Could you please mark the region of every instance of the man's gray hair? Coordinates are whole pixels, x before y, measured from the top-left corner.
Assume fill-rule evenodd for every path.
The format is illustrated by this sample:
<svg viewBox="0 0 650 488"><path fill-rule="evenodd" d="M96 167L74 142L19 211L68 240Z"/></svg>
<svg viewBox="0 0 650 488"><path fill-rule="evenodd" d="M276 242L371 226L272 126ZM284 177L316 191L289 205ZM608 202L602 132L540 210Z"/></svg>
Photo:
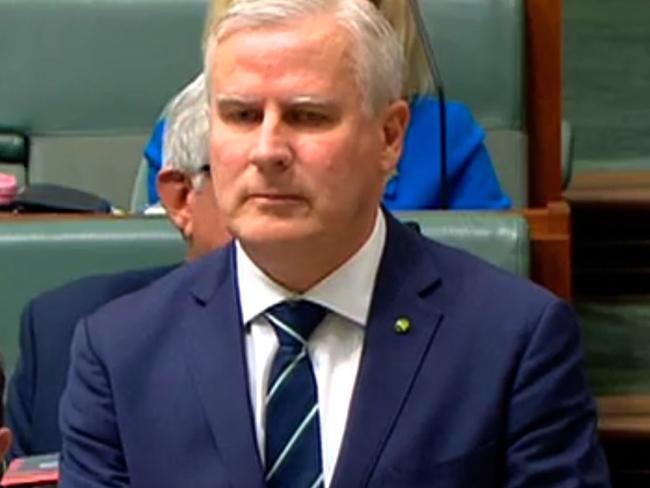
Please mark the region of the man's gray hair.
<svg viewBox="0 0 650 488"><path fill-rule="evenodd" d="M379 12L373 3L367 0L238 0L221 15L215 15L213 25L209 26L208 35L204 56L204 70L208 80L212 72L213 59L218 42L239 30L257 28L269 25L280 25L296 20L318 14L332 14L340 25L350 33L355 43L354 64L356 82L362 95L362 108L366 114L371 115L377 112L384 104L400 98L403 83L404 61L403 49L395 32L383 15Z"/></svg>
<svg viewBox="0 0 650 488"><path fill-rule="evenodd" d="M175 97L167 114L167 120L164 132L163 149L163 167L175 169L190 177L195 188L199 189L203 183L205 175L203 169L209 162L209 109L204 75L200 74Z"/></svg>

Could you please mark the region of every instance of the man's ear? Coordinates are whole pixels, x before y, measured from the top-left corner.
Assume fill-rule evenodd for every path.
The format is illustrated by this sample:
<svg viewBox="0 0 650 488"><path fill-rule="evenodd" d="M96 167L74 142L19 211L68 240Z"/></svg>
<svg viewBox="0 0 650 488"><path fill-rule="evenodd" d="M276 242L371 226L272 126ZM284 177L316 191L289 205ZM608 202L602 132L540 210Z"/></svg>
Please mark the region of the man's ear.
<svg viewBox="0 0 650 488"><path fill-rule="evenodd" d="M384 113L382 127L383 144L382 169L388 174L392 173L395 169L403 151L404 140L410 118L410 110L407 102L400 99L391 103Z"/></svg>
<svg viewBox="0 0 650 488"><path fill-rule="evenodd" d="M11 445L12 439L12 434L10 430L3 426L0 430L0 459L5 457Z"/></svg>
<svg viewBox="0 0 650 488"><path fill-rule="evenodd" d="M164 168L158 173L157 184L157 190L162 204L165 208L169 217L174 225L184 234L186 238L191 237L192 227L192 218L190 202L192 187L190 179L185 175L177 170L169 168Z"/></svg>

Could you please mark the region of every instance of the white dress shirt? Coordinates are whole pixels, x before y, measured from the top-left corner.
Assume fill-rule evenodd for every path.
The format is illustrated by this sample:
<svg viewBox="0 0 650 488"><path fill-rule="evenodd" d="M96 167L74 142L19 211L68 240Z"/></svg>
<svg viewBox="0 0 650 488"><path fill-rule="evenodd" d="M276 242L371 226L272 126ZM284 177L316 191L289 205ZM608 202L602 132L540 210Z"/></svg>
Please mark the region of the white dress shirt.
<svg viewBox="0 0 650 488"><path fill-rule="evenodd" d="M352 394L358 371L366 325L377 273L386 238L386 225L383 213L379 209L372 233L358 252L331 274L299 297L275 282L254 264L237 241L236 246L236 272L243 321L246 327L246 348L251 398L254 411L257 440L262 460L264 460L264 409L266 392L272 361L278 346L277 337L272 327L261 314L270 307L288 299L306 299L324 306L330 311L310 337L308 351L313 366L318 392L324 477L326 488L330 485L344 433Z"/></svg>

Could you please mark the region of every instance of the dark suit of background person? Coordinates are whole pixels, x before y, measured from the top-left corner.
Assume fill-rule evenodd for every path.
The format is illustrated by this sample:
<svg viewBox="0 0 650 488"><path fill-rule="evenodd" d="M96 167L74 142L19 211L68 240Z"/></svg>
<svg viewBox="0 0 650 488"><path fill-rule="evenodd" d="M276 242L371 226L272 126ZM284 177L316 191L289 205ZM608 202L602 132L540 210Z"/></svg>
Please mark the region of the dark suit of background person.
<svg viewBox="0 0 650 488"><path fill-rule="evenodd" d="M163 267L84 278L43 294L30 301L23 311L20 330L20 357L9 387L7 410L7 423L15 435L10 451L10 458L57 452L61 447L61 438L58 426L58 404L64 388L69 364L69 350L74 329L79 319L93 312L103 305L121 296L142 288L174 268Z"/></svg>
<svg viewBox="0 0 650 488"><path fill-rule="evenodd" d="M2 402L0 399L0 464L2 464L9 449L12 439L12 435L9 429L4 426L4 414ZM6 379L3 359L0 355L0 398L4 399L4 395ZM0 474L2 474L2 470L0 468Z"/></svg>
<svg viewBox="0 0 650 488"><path fill-rule="evenodd" d="M48 453L61 450L61 438L58 426L58 404L64 388L69 364L69 349L75 325L82 318L114 299L144 287L174 267L164 267L86 278L41 295L29 303L23 313L20 335L21 354L11 385L8 398L8 421L17 436L11 451L11 457ZM230 238L221 222L211 186L204 168L208 158L206 142L195 134L206 137L208 123L205 111L205 90L203 80L195 80L180 92L169 111L170 129L165 143L169 150L165 166L158 176L158 188L168 217L182 233L187 245L186 260L190 261L224 244Z"/></svg>
<svg viewBox="0 0 650 488"><path fill-rule="evenodd" d="M579 330L570 308L548 292L494 268L465 253L431 242L388 216L388 232L366 334L366 344L333 486L462 487L604 486L605 463L597 442L594 408L582 375ZM126 486L263 487L263 475L256 444L246 376L243 337L233 273L233 245L171 273L144 290L115 301L80 324L73 344L74 361L62 413L63 429L78 441L68 454L76 466L89 468L105 476L102 483L87 486ZM396 317L407 316L413 327L401 336L393 330ZM92 436L84 437L78 430L83 424ZM553 483L575 475L574 483ZM76 486L73 473L65 486ZM548 437L540 446L536 442L540 436ZM116 419L115 411L128 413ZM139 402L131 397L137 390Z"/></svg>

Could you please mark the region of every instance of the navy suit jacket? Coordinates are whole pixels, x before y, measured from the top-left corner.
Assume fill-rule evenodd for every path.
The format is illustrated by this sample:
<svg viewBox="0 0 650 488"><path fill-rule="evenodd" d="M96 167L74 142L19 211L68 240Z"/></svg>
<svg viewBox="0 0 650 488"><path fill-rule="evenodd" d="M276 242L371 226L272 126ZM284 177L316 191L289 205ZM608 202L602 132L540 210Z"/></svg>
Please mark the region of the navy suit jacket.
<svg viewBox="0 0 650 488"><path fill-rule="evenodd" d="M13 376L10 382L7 403L7 422L14 435L9 458L61 451L61 438L58 426L58 404L66 382L69 363L69 351L74 329L79 319L93 312L101 306L116 298L141 288L170 271L172 266L148 269L84 278L42 294L30 301L23 311L20 329L20 356Z"/></svg>
<svg viewBox="0 0 650 488"><path fill-rule="evenodd" d="M608 487L606 465L597 440L595 409L582 372L579 330L570 307L539 287L509 275L461 251L431 242L387 216L388 232L373 297L361 361L345 433L332 482L332 487L438 487L442 488L521 487ZM61 488L129 487L263 488L263 470L256 442L245 357L245 329L241 321L234 267L234 249L232 245L172 272L145 289L117 300L81 322L75 333L69 381L60 406L63 439ZM399 317L407 317L412 325L407 334L396 334L394 323Z"/></svg>

